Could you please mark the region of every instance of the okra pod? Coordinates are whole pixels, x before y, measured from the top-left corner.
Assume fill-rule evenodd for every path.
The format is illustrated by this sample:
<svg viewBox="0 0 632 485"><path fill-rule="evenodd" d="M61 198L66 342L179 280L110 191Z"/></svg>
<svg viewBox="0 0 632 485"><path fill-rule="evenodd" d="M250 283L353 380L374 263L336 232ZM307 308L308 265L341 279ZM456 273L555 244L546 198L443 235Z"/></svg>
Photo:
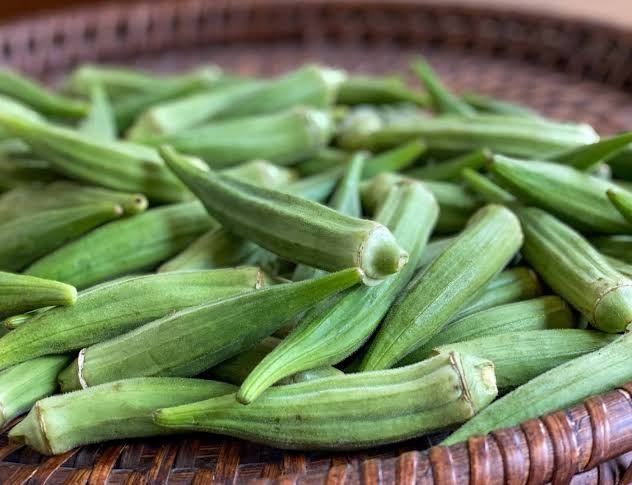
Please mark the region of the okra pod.
<svg viewBox="0 0 632 485"><path fill-rule="evenodd" d="M615 270L598 251L593 248L580 234L553 216L537 208L515 208L514 210L520 219L525 236L525 240L522 252L524 257L554 292L562 297L583 314L595 327L608 332L621 332L632 320L632 281Z"/></svg>
<svg viewBox="0 0 632 485"><path fill-rule="evenodd" d="M38 278L31 276L0 272L0 316L10 316L49 306L72 306L77 298L77 292L75 288L69 285L55 281Z"/></svg>
<svg viewBox="0 0 632 485"><path fill-rule="evenodd" d="M518 219L506 208L495 205L489 205L476 212L465 229L439 257L409 284L385 318L364 356L360 367L362 371L388 368L431 339L479 291L507 264L522 245L523 237ZM486 258L480 258L480 254L485 254Z"/></svg>
<svg viewBox="0 0 632 485"><path fill-rule="evenodd" d="M384 172L396 172L408 167L416 161L424 152L426 148L422 142L414 140L397 147L380 153L368 159L365 165L362 178L367 179Z"/></svg>
<svg viewBox="0 0 632 485"><path fill-rule="evenodd" d="M58 248L98 226L121 216L123 212L122 208L115 204L105 203L50 210L28 215L11 220L0 225L0 269L10 271L21 270L34 261L53 252Z"/></svg>
<svg viewBox="0 0 632 485"><path fill-rule="evenodd" d="M222 433L286 449L341 449L364 448L404 440L467 420L491 402L497 393L492 363L476 357L450 353L416 365L384 371L338 376L268 389L253 405L245 406L237 403L233 395L158 411L155 415L155 423L175 430L191 430Z"/></svg>
<svg viewBox="0 0 632 485"><path fill-rule="evenodd" d="M279 189L290 194L304 198L316 202L323 202L327 200L338 183L344 172L344 167L337 167L311 176L305 177L289 184L284 188L279 187Z"/></svg>
<svg viewBox="0 0 632 485"><path fill-rule="evenodd" d="M629 224L632 224L632 193L626 190L610 189L607 192L607 196L610 201L613 205L625 219Z"/></svg>
<svg viewBox="0 0 632 485"><path fill-rule="evenodd" d="M434 352L458 352L462 354L475 355L493 362L496 376L497 385L500 389L515 388L542 374L547 371L575 358L594 351L614 341L618 336L595 331L574 329L565 329L561 330L537 330L512 332L511 334L489 335L470 340L438 347Z"/></svg>
<svg viewBox="0 0 632 485"><path fill-rule="evenodd" d="M135 217L116 221L99 228L45 256L34 263L26 270L26 274L58 280L75 286L82 289L116 276L154 268L189 245L194 239L216 224L208 215L201 204L196 201L161 207L147 211Z"/></svg>
<svg viewBox="0 0 632 485"><path fill-rule="evenodd" d="M93 136L107 140L116 140L117 136L117 128L113 110L107 95L103 87L96 83L91 89L90 95L91 105L88 114L81 122L79 126L79 131L83 134L89 137Z"/></svg>
<svg viewBox="0 0 632 485"><path fill-rule="evenodd" d="M71 307L60 307L38 314L0 339L0 369L43 355L64 353L75 350L115 337L177 310L217 301L261 288L263 283L261 271L256 268L237 268L220 270L180 272L131 277L103 284L79 293L76 304Z"/></svg>
<svg viewBox="0 0 632 485"><path fill-rule="evenodd" d="M461 95L461 100L465 102L479 112L510 116L541 119L542 117L539 113L523 105L476 93L466 92Z"/></svg>
<svg viewBox="0 0 632 485"><path fill-rule="evenodd" d="M213 168L223 168L256 158L262 158L278 164L290 164L315 154L327 144L332 133L333 121L327 112L309 108L295 108L284 112L218 121L194 128L183 133L152 137L143 141L154 146L168 144L182 152L202 158Z"/></svg>
<svg viewBox="0 0 632 485"><path fill-rule="evenodd" d="M554 296L546 296L525 301L510 303L482 310L454 320L426 343L406 356L400 363L407 364L417 362L431 355L434 348L455 343L493 335L504 334L508 332L562 328L573 328L575 319L570 308L561 298ZM511 341L511 336L506 338Z"/></svg>
<svg viewBox="0 0 632 485"><path fill-rule="evenodd" d="M255 345L264 338L272 334L293 316L322 300L359 282L361 275L359 269L353 268L304 282L280 285L183 310L154 321L118 337L82 350L77 360L60 374L59 380L63 390L72 390L130 377L170 376L184 377L196 375L233 356ZM161 359L154 358L159 354Z"/></svg>
<svg viewBox="0 0 632 485"><path fill-rule="evenodd" d="M603 236L590 239L590 243L602 253L608 256L616 258L631 265L632 263L632 235L616 235L612 236Z"/></svg>
<svg viewBox="0 0 632 485"><path fill-rule="evenodd" d="M85 102L69 98L50 91L23 76L4 68L0 70L0 94L10 97L23 103L41 113L48 116L73 119L80 118L86 114L88 110L88 106Z"/></svg>
<svg viewBox="0 0 632 485"><path fill-rule="evenodd" d="M571 167L548 162L518 160L496 155L491 166L491 171L497 179L522 201L537 206L554 214L581 231L618 234L632 231L632 227L609 201L606 195L607 190L617 188L614 184L579 171Z"/></svg>
<svg viewBox="0 0 632 485"><path fill-rule="evenodd" d="M38 401L25 419L10 431L10 441L25 444L45 455L61 454L79 446L113 440L170 434L171 430L153 424L152 413L163 406L177 406L232 393L235 387L224 383L199 379L157 378L145 378L115 382L76 392L54 396Z"/></svg>
<svg viewBox="0 0 632 485"><path fill-rule="evenodd" d="M613 342L591 353L575 358L536 377L503 397L485 409L446 439L442 444L448 445L463 441L474 435L483 435L495 429L513 426L532 418L574 405L591 396L611 390L629 381L632 377L632 366L630 366L630 357L632 350L632 332L628 332Z"/></svg>
<svg viewBox="0 0 632 485"><path fill-rule="evenodd" d="M487 177L473 170L465 168L462 172L462 177L466 185L475 193L488 203L494 203L503 204L505 203L512 204L516 202L515 196L496 184Z"/></svg>
<svg viewBox="0 0 632 485"><path fill-rule="evenodd" d="M428 93L431 105L434 111L438 113L463 115L467 116L475 114L475 109L470 106L467 102L463 101L449 91L442 82L433 70L425 60L421 58L417 58L411 64L411 68L423 85Z"/></svg>
<svg viewBox="0 0 632 485"><path fill-rule="evenodd" d="M26 158L16 158L6 159L0 156L0 192L7 191L19 187L43 184L57 180L61 177L56 172L52 170L51 164L42 160Z"/></svg>
<svg viewBox="0 0 632 485"><path fill-rule="evenodd" d="M254 160L243 164L232 167L223 171L224 175L229 175L242 181L261 186L272 188L285 187L296 180L297 176L295 171L286 167L282 167L263 160Z"/></svg>
<svg viewBox="0 0 632 485"><path fill-rule="evenodd" d="M333 169L338 168L345 164L350 158L352 156L350 152L339 150L332 148L324 148L311 158L298 163L295 167L302 176L310 176Z"/></svg>
<svg viewBox="0 0 632 485"><path fill-rule="evenodd" d="M434 261L438 257L455 241L456 236L451 236L433 240L428 243L419 262L417 266L418 269L422 268L428 265Z"/></svg>
<svg viewBox="0 0 632 485"><path fill-rule="evenodd" d="M57 375L71 360L69 356L62 355L58 356L47 356L27 361L0 372L0 429L10 422L10 421L31 408L35 402L52 394L58 388Z"/></svg>
<svg viewBox="0 0 632 485"><path fill-rule="evenodd" d="M451 181L457 181L461 176L462 170L466 168L475 170L479 169L492 160L492 154L489 150L481 149L448 160L435 163L430 163L420 167L409 170L404 174L412 178L424 180Z"/></svg>
<svg viewBox="0 0 632 485"><path fill-rule="evenodd" d="M428 97L423 93L408 88L400 79L362 76L351 76L342 82L339 88L336 101L340 105L364 105L368 104L373 105L407 103L412 103L422 106L428 106Z"/></svg>
<svg viewBox="0 0 632 485"><path fill-rule="evenodd" d="M144 211L148 205L148 201L144 195L112 191L112 190L78 184L66 181L57 181L44 186L30 187L17 187L5 193L0 196L0 221L5 222L24 216L48 210L68 208L75 206L108 203L116 204L121 207L125 215L133 215Z"/></svg>
<svg viewBox="0 0 632 485"><path fill-rule="evenodd" d="M398 295L411 279L424 249L427 240L436 222L439 208L432 194L417 182L405 182L393 188L376 219L387 226L410 255L410 262L398 274L390 277L376 287L362 287L350 290L334 300L317 306L306 314L291 333L256 367L240 388L237 398L240 402L249 403L255 400L262 392L280 379L304 370L339 363L363 345L371 335Z"/></svg>
<svg viewBox="0 0 632 485"><path fill-rule="evenodd" d="M550 160L559 164L565 164L580 170L589 171L597 166L602 162L606 161L632 143L632 131L608 138L580 147L564 151L551 157Z"/></svg>
<svg viewBox="0 0 632 485"><path fill-rule="evenodd" d="M40 121L44 121L44 117L37 112L12 98L7 97L0 94L0 110L16 116L22 117L36 122ZM6 143L12 141L11 134L1 129L0 130L0 140Z"/></svg>
<svg viewBox="0 0 632 485"><path fill-rule="evenodd" d="M381 279L400 270L406 263L408 255L399 245L388 229L377 223L343 215L334 210L302 198L240 182L213 171L200 160L182 156L169 147L162 147L161 152L170 168L200 197L208 211L227 229L284 258L330 271L351 267L361 267L366 284Z"/></svg>
<svg viewBox="0 0 632 485"><path fill-rule="evenodd" d="M51 163L54 169L63 175L86 182L116 190L143 193L152 199L169 202L189 198L190 194L164 165L154 149L122 141L111 141L88 138L73 130L55 125L31 121L0 112L0 126L25 142L36 155Z"/></svg>
<svg viewBox="0 0 632 485"><path fill-rule="evenodd" d="M632 265L615 258L604 255L606 260L614 269L628 278L632 278Z"/></svg>

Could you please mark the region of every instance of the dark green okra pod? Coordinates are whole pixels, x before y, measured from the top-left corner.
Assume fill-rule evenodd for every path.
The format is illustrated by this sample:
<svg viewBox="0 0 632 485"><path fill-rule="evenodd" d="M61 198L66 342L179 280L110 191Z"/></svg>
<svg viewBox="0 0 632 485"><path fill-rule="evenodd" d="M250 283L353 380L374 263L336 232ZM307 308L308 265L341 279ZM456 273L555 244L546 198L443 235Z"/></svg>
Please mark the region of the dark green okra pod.
<svg viewBox="0 0 632 485"><path fill-rule="evenodd" d="M103 203L66 208L50 210L27 215L11 220L0 225L0 269L10 271L21 270L34 261L41 257L49 254L58 248L98 226L121 216L123 211L120 206L110 203ZM66 281L51 276L35 275L72 284Z"/></svg>
<svg viewBox="0 0 632 485"><path fill-rule="evenodd" d="M504 100L476 93L466 92L461 95L461 99L479 112L503 115L519 117L534 118L542 118L540 114L528 107Z"/></svg>
<svg viewBox="0 0 632 485"><path fill-rule="evenodd" d="M262 274L258 268L245 268L171 273L124 278L103 284L79 293L75 306L55 308L38 314L0 339L0 369L43 355L71 351L112 338L180 309L216 301L260 288L263 284Z"/></svg>
<svg viewBox="0 0 632 485"><path fill-rule="evenodd" d="M27 158L4 158L0 154L0 192L7 191L15 188L43 184L57 180L61 178L52 168L50 163L42 160Z"/></svg>
<svg viewBox="0 0 632 485"><path fill-rule="evenodd" d="M477 170L492 160L492 154L489 150L481 149L447 160L439 162L426 164L426 165L408 170L405 175L412 178L423 180L452 181L457 181L461 176L462 170L466 168Z"/></svg>
<svg viewBox="0 0 632 485"><path fill-rule="evenodd" d="M24 412L30 409L35 402L54 393L58 386L57 381L57 375L72 359L68 356L63 355L59 356L45 356L22 363L0 372L0 428L2 428L12 420Z"/></svg>
<svg viewBox="0 0 632 485"><path fill-rule="evenodd" d="M588 397L614 389L632 379L632 367L629 362L632 351L632 331L617 339L617 340L593 352L573 359L538 376L495 402L481 412L446 439L442 444L448 445L463 441L474 435L484 435L496 429L517 425L525 421L559 409L564 409L580 402Z"/></svg>
<svg viewBox="0 0 632 485"><path fill-rule="evenodd" d="M348 152L329 147L322 149L315 155L311 158L297 164L295 167L302 176L309 176L321 173L332 169L339 168L347 162L352 155L352 152Z"/></svg>
<svg viewBox="0 0 632 485"><path fill-rule="evenodd" d="M226 434L286 449L346 449L371 447L415 437L469 419L492 401L497 392L492 363L476 357L450 353L419 364L391 370L338 376L268 389L253 405L245 406L237 403L232 395L188 405L158 411L155 416L155 423L175 430L193 430Z"/></svg>
<svg viewBox="0 0 632 485"><path fill-rule="evenodd" d="M202 205L197 201L166 206L147 211L135 217L113 222L97 229L38 260L26 270L26 274L62 281L82 289L113 277L153 268L180 251L216 223L210 218Z"/></svg>
<svg viewBox="0 0 632 485"><path fill-rule="evenodd" d="M211 170L201 160L181 156L168 146L161 149L165 160L172 169L203 201L208 211L227 229L287 259L331 271L351 267L360 267L364 273L365 282L382 279L400 270L406 263L408 256L387 228L375 222L342 215L336 211L305 199L280 192L242 183Z"/></svg>
<svg viewBox="0 0 632 485"><path fill-rule="evenodd" d="M235 388L229 384L199 379L157 378L145 378L115 382L76 392L50 397L37 402L25 419L10 431L10 441L25 444L45 455L61 454L79 446L117 439L144 437L170 434L171 430L155 425L152 418L152 413L161 407L182 405L232 393Z"/></svg>
<svg viewBox="0 0 632 485"><path fill-rule="evenodd" d="M391 229L396 238L409 253L411 259L406 267L396 275L390 277L376 287L362 287L350 290L331 302L326 302L309 311L298 324L297 328L288 335L275 350L262 361L243 384L237 396L241 402L249 403L256 399L264 390L282 378L304 370L339 363L359 348L371 335L397 296L413 276L417 262L420 258L437 218L438 208L433 196L420 183L404 182L392 189L376 219Z"/></svg>
<svg viewBox="0 0 632 485"><path fill-rule="evenodd" d="M610 201L613 205L625 219L628 223L632 225L632 192L625 190L621 189L621 190L612 188L607 191L607 196Z"/></svg>
<svg viewBox="0 0 632 485"><path fill-rule="evenodd" d="M629 264L632 264L632 235L616 235L612 236L605 236L592 238L589 242L602 253L608 256L616 258Z"/></svg>
<svg viewBox="0 0 632 485"><path fill-rule="evenodd" d="M361 370L381 369L390 367L438 333L445 324L510 261L522 244L523 238L518 219L506 208L495 205L489 205L476 212L465 229L454 241L449 248L412 281L389 312L365 354L361 366Z"/></svg>
<svg viewBox="0 0 632 485"><path fill-rule="evenodd" d="M75 288L69 285L55 281L10 273L0 272L0 316L14 315L49 306L72 306L77 298L77 292Z"/></svg>
<svg viewBox="0 0 632 485"><path fill-rule="evenodd" d="M550 287L583 314L595 327L608 332L621 332L632 320L632 281L615 270L598 251L593 248L581 235L553 216L537 208L514 208L520 219L525 236L525 240L522 252L523 256Z"/></svg>
<svg viewBox="0 0 632 485"><path fill-rule="evenodd" d="M579 170L588 171L595 168L603 162L607 162L614 156L623 150L632 143L632 133L625 133L608 138L586 145L576 148L564 151L549 158L552 161L557 163L571 166Z"/></svg>
<svg viewBox="0 0 632 485"><path fill-rule="evenodd" d="M77 360L59 375L63 390L72 390L130 377L169 376L194 376L235 355L255 345L264 338L272 334L293 316L326 298L359 282L361 277L360 270L353 268L308 281L274 286L262 290L183 310L154 321L119 337L82 350Z"/></svg>

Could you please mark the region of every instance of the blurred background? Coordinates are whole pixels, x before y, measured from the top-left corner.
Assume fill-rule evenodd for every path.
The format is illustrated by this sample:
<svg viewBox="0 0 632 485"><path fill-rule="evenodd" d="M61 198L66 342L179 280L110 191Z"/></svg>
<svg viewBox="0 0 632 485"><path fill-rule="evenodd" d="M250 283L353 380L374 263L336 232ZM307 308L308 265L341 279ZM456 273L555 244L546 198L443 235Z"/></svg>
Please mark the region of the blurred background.
<svg viewBox="0 0 632 485"><path fill-rule="evenodd" d="M496 0L451 0L447 2L440 0L402 0L410 2L442 3L491 5L496 7L500 6L513 9L559 13L598 20L614 24L632 27L632 0ZM0 21L18 17L33 13L40 13L71 5L97 3L97 0L0 0ZM106 0L110 2L132 2L136 0ZM106 3L102 1L98 3Z"/></svg>

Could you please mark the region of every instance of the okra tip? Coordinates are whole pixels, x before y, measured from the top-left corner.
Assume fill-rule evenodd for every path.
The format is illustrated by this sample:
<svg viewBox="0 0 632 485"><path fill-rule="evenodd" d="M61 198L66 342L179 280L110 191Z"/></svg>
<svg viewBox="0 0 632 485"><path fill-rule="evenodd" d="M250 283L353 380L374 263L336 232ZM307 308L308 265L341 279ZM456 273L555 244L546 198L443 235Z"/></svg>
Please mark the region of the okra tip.
<svg viewBox="0 0 632 485"><path fill-rule="evenodd" d="M14 443L26 445L45 455L51 455L56 453L51 448L43 423L39 403L36 403L26 417L11 430L8 435L10 441Z"/></svg>
<svg viewBox="0 0 632 485"><path fill-rule="evenodd" d="M617 333L625 331L626 327L632 323L632 282L624 282L609 289L598 299L593 311L593 325L603 331L611 333Z"/></svg>
<svg viewBox="0 0 632 485"><path fill-rule="evenodd" d="M160 155L169 168L177 175L179 170L186 169L191 169L191 167L206 172L210 172L209 166L202 160L196 157L184 156L179 153L170 145L161 145L158 149Z"/></svg>
<svg viewBox="0 0 632 485"><path fill-rule="evenodd" d="M370 285L376 284L383 279L401 270L408 261L409 256L407 252L401 248L392 234L385 226L376 223L374 229L369 232L360 249L358 257L358 265L364 272L366 277L363 280L365 284Z"/></svg>

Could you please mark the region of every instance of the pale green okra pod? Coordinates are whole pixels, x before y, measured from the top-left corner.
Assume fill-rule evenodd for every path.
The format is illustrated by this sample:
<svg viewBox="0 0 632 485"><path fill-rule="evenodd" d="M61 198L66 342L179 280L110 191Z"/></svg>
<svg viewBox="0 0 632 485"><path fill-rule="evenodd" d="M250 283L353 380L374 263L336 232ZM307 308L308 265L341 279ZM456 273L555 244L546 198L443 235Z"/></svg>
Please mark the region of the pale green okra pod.
<svg viewBox="0 0 632 485"><path fill-rule="evenodd" d="M104 89L100 84L96 84L91 87L90 96L91 105L88 114L81 122L78 127L79 132L89 137L93 136L107 140L117 140L117 129L116 122L112 107Z"/></svg>
<svg viewBox="0 0 632 485"><path fill-rule="evenodd" d="M533 118L543 118L540 114L528 107L501 99L476 93L466 92L461 95L461 99L479 112L511 116Z"/></svg>
<svg viewBox="0 0 632 485"><path fill-rule="evenodd" d="M77 301L77 290L72 286L55 281L24 275L0 272L0 316L14 315L49 306L72 306Z"/></svg>

